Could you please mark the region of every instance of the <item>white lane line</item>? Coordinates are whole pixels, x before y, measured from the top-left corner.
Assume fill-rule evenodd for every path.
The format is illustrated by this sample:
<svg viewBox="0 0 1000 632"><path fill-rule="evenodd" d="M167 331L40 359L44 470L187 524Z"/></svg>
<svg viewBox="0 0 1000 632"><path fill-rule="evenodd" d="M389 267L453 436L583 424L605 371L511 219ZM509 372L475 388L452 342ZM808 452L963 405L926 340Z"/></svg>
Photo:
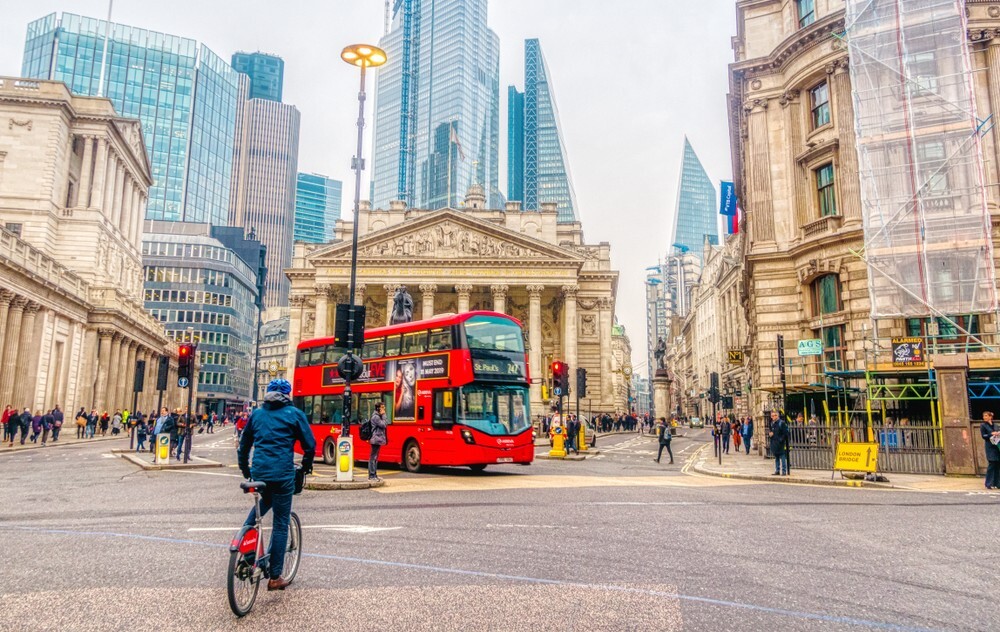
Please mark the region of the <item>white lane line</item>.
<svg viewBox="0 0 1000 632"><path fill-rule="evenodd" d="M513 528L536 529L576 529L579 527L573 526L549 525L512 524L487 524L485 528Z"/></svg>
<svg viewBox="0 0 1000 632"><path fill-rule="evenodd" d="M195 474L202 475L221 476L228 477L243 478L242 475L237 474L233 474L212 472L203 471L185 470L160 470L163 471L171 471L175 473Z"/></svg>
<svg viewBox="0 0 1000 632"><path fill-rule="evenodd" d="M618 506L699 506L704 505L707 503L695 502L675 501L677 502L592 502L587 504L595 505Z"/></svg>
<svg viewBox="0 0 1000 632"><path fill-rule="evenodd" d="M316 529L331 530L360 533L371 533L376 532L402 529L403 527L399 526L391 527L382 527L362 525L303 525L301 529ZM225 527L216 527L188 528L187 532L204 532L227 531L231 531L235 528L232 525ZM265 527L266 530L271 527Z"/></svg>

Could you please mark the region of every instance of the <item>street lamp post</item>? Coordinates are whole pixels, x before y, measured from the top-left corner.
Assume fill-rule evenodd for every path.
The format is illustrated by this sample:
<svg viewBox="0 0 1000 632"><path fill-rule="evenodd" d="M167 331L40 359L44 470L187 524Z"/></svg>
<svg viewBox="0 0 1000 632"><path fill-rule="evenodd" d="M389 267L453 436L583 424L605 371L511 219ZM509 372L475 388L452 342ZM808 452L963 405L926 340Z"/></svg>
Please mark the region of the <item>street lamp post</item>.
<svg viewBox="0 0 1000 632"><path fill-rule="evenodd" d="M355 325L355 303L361 186L362 172L364 168L363 150L364 112L366 97L365 86L366 72L369 67L379 67L387 61L386 53L378 47L362 44L356 44L345 47L341 54L342 61L360 68L360 88L358 96L359 104L357 126L358 130L357 141L357 150L352 162L352 167L355 172L354 225L352 233L351 267L349 297L350 307L348 314L347 345L348 361L345 366L353 367L355 362L353 354L356 344L354 339ZM351 400L351 375L345 375L345 385L341 437L348 437L350 430Z"/></svg>

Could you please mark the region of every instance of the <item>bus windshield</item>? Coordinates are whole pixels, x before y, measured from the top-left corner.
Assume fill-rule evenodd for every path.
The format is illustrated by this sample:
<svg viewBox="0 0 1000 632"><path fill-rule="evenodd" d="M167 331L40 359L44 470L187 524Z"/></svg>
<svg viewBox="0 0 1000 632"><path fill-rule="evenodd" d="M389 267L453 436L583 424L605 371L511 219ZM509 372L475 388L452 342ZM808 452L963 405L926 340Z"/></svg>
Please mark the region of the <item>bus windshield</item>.
<svg viewBox="0 0 1000 632"><path fill-rule="evenodd" d="M524 342L521 329L517 324L505 318L489 316L476 316L468 319L464 324L469 348L475 350L489 350L524 353Z"/></svg>
<svg viewBox="0 0 1000 632"><path fill-rule="evenodd" d="M490 435L516 435L527 429L530 425L528 407L528 395L526 387L506 386L489 386L471 385L462 388L460 394L460 406L458 422Z"/></svg>

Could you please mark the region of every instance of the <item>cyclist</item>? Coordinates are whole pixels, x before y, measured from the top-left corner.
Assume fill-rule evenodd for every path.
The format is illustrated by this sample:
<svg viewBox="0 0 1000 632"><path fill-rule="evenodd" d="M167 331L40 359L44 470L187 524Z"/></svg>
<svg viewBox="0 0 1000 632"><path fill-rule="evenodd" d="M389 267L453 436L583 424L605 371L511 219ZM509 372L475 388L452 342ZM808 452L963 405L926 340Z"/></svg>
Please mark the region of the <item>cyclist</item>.
<svg viewBox="0 0 1000 632"><path fill-rule="evenodd" d="M315 452L315 440L303 412L293 406L290 398L291 386L287 380L278 378L269 383L262 407L255 410L243 430L238 451L239 468L245 478L263 482L267 485L261 492L261 511L264 516L272 507L274 511L272 535L270 545L270 577L267 590L284 590L289 583L281 576L287 544L290 515L295 484L294 445L297 440L303 449L302 467L306 474L311 473ZM252 508L245 525L253 525L257 519ZM253 465L249 465L251 448L253 448Z"/></svg>

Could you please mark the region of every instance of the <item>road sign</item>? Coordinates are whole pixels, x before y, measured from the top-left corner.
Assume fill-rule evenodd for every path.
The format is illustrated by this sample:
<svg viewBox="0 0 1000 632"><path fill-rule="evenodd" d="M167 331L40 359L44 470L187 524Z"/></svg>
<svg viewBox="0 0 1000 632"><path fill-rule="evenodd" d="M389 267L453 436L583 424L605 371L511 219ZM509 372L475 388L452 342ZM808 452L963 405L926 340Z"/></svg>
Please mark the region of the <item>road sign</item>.
<svg viewBox="0 0 1000 632"><path fill-rule="evenodd" d="M554 389L554 393L556 397L558 397L562 395L562 389L559 387L555 387Z"/></svg>
<svg viewBox="0 0 1000 632"><path fill-rule="evenodd" d="M925 364L924 347L924 343L923 339L916 337L908 337L904 338L892 338L891 342L892 346L893 367L922 366Z"/></svg>
<svg viewBox="0 0 1000 632"><path fill-rule="evenodd" d="M878 443L852 443L840 442L837 447L834 466L834 470L868 472L877 472Z"/></svg>
<svg viewBox="0 0 1000 632"><path fill-rule="evenodd" d="M190 382L189 378L183 377L182 377L178 379L178 386L181 388L188 388L190 383Z"/></svg>
<svg viewBox="0 0 1000 632"><path fill-rule="evenodd" d="M823 354L823 344L821 339L807 339L798 341L798 356L818 356Z"/></svg>
<svg viewBox="0 0 1000 632"><path fill-rule="evenodd" d="M728 363L731 365L743 365L744 361L744 355L743 350L739 349L728 349Z"/></svg>

